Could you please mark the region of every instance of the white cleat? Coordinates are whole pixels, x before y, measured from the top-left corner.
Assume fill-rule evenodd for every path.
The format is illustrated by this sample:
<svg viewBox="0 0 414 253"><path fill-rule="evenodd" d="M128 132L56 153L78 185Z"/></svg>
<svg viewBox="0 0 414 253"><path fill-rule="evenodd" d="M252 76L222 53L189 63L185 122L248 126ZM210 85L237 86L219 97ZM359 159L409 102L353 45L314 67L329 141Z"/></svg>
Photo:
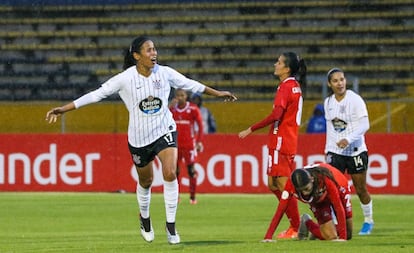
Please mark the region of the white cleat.
<svg viewBox="0 0 414 253"><path fill-rule="evenodd" d="M180 237L177 231L175 229L175 235L172 235L169 231L167 227L166 230L168 243L173 245L181 243L180 242Z"/></svg>
<svg viewBox="0 0 414 253"><path fill-rule="evenodd" d="M140 228L141 234L144 240L149 243L153 241L155 236L154 235L154 231L151 222L149 217L149 231L146 230L143 224L143 219L144 218L140 217Z"/></svg>

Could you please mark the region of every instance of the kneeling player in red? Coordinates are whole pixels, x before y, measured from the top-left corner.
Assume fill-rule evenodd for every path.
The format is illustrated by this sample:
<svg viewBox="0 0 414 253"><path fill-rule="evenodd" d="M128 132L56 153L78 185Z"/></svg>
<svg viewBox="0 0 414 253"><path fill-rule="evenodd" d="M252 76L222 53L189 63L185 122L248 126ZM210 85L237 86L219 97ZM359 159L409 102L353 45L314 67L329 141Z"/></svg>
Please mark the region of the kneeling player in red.
<svg viewBox="0 0 414 253"><path fill-rule="evenodd" d="M336 169L328 164L316 164L302 168L293 171L286 185L276 212L265 236L265 241L269 241L277 227L286 208L289 201L293 196L305 203L308 203L318 223L315 223L308 214L302 215L301 222L298 233L298 239L303 240L308 238L310 232L314 238L322 240L348 240L352 238L352 210L350 186L346 177ZM337 224L335 224L335 217Z"/></svg>

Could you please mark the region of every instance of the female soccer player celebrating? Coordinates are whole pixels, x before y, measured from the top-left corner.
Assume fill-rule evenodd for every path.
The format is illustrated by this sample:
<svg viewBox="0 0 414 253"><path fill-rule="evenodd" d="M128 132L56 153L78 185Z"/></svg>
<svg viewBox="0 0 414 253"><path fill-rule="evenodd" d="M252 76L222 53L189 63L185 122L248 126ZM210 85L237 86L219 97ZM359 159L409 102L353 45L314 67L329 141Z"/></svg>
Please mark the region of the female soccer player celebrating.
<svg viewBox="0 0 414 253"><path fill-rule="evenodd" d="M140 211L141 233L145 241L150 242L154 240L154 234L151 222L149 209L151 196L151 186L153 179L153 166L155 155L160 159L162 166L164 196L166 216L166 230L168 242L173 245L181 242L175 227L177 205L179 193L176 175L177 156L176 135L176 125L168 106L168 100L171 87L178 88L220 97L227 101L233 101L237 99L233 94L227 91L218 91L188 78L169 67L157 64L157 51L152 40L146 37L141 36L134 39L126 53L124 64L124 71L109 79L99 88L86 94L72 102L60 107L54 108L47 112L46 119L49 123L55 122L61 114L101 100L113 94L118 93L129 112L128 139L128 146L137 171L139 180L136 192Z"/></svg>

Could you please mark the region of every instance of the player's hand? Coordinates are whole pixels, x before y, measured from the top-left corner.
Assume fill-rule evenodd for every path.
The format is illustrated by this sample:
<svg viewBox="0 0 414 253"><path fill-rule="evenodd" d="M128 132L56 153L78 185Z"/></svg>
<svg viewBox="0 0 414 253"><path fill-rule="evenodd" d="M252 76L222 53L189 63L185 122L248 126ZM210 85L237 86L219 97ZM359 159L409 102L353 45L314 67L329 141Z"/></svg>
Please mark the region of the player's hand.
<svg viewBox="0 0 414 253"><path fill-rule="evenodd" d="M250 134L252 132L250 126L249 128L240 132L239 132L238 136L240 136L238 137L242 139L244 138Z"/></svg>
<svg viewBox="0 0 414 253"><path fill-rule="evenodd" d="M237 97L230 92L226 91L221 91L221 94L218 96L224 98L224 101L227 102L232 102L237 100Z"/></svg>
<svg viewBox="0 0 414 253"><path fill-rule="evenodd" d="M196 144L196 148L197 152L203 152L204 148L203 144L201 142L197 142Z"/></svg>
<svg viewBox="0 0 414 253"><path fill-rule="evenodd" d="M58 117L64 113L62 113L62 109L61 107L57 107L47 112L45 120L49 122L47 123L54 123L56 122Z"/></svg>
<svg viewBox="0 0 414 253"><path fill-rule="evenodd" d="M278 241L271 239L270 239L264 239L260 241L263 243L274 243Z"/></svg>
<svg viewBox="0 0 414 253"><path fill-rule="evenodd" d="M330 241L339 242L345 242L348 240L342 239L338 239L340 238L336 239L334 239Z"/></svg>
<svg viewBox="0 0 414 253"><path fill-rule="evenodd" d="M337 141L337 146L342 149L345 149L349 144L347 140L345 139L341 139L338 143Z"/></svg>

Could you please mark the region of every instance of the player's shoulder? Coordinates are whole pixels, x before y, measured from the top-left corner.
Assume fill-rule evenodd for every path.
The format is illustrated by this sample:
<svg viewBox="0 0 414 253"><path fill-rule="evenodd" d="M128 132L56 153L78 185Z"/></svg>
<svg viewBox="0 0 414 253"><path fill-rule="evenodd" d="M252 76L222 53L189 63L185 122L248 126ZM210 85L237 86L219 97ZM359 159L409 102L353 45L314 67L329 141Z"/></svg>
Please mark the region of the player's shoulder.
<svg viewBox="0 0 414 253"><path fill-rule="evenodd" d="M359 94L352 90L350 90L348 89L346 93L346 98L352 103L365 103L363 99Z"/></svg>
<svg viewBox="0 0 414 253"><path fill-rule="evenodd" d="M359 94L354 91L350 89L347 89L346 92L346 97L350 98L351 99L362 99L362 98Z"/></svg>
<svg viewBox="0 0 414 253"><path fill-rule="evenodd" d="M192 102L188 102L188 107L192 109L193 110L199 110L198 106L194 103Z"/></svg>
<svg viewBox="0 0 414 253"><path fill-rule="evenodd" d="M280 86L282 88L287 88L299 86L299 84L295 78L294 77L290 77L283 80L283 81Z"/></svg>
<svg viewBox="0 0 414 253"><path fill-rule="evenodd" d="M175 69L169 66L165 65L161 65L157 64L157 66L156 64L153 70L154 73L178 73Z"/></svg>
<svg viewBox="0 0 414 253"><path fill-rule="evenodd" d="M301 94L301 89L299 84L296 80L295 78L291 77L286 79L279 85L278 90L278 92L292 93L295 94Z"/></svg>

